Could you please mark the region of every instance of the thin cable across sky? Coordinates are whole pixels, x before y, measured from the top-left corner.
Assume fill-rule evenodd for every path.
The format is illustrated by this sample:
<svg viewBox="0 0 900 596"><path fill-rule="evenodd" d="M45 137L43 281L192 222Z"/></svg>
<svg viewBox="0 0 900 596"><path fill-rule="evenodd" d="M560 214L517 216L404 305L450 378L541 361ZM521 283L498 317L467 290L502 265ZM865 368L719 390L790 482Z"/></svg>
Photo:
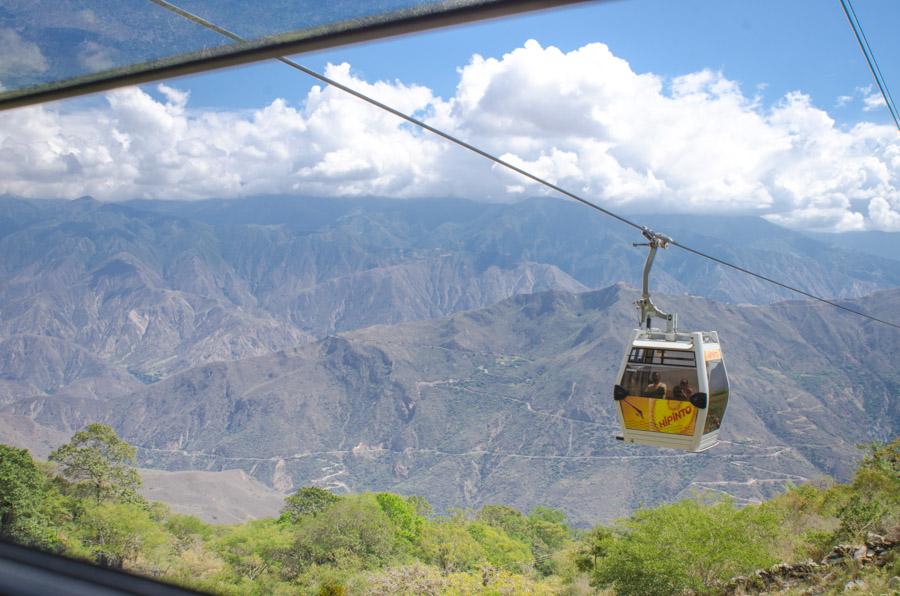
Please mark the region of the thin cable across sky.
<svg viewBox="0 0 900 596"><path fill-rule="evenodd" d="M840 0L843 11L848 20L873 76L892 118L900 132L900 115L893 100L892 96L869 43L850 0Z"/></svg>
<svg viewBox="0 0 900 596"><path fill-rule="evenodd" d="M309 76L338 89L425 130L481 156L552 190L647 234L656 235L651 230L625 217L608 210L593 202L567 190L482 149L426 123L328 77L284 57L277 57L279 61ZM670 239L669 243L693 254L809 298L881 324L900 329L900 324L878 318L734 264ZM165 0L149 0L160 6L197 24L238 42L244 41L240 36L201 17L183 9Z"/></svg>

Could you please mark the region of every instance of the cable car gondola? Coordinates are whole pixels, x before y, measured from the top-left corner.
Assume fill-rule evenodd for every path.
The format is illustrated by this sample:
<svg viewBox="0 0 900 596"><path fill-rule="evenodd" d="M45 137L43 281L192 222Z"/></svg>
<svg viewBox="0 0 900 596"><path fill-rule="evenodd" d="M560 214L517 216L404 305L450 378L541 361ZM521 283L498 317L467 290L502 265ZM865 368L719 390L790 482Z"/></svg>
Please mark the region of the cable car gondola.
<svg viewBox="0 0 900 596"><path fill-rule="evenodd" d="M640 324L646 327L636 329L623 358L613 393L623 434L618 438L629 443L672 448L693 452L703 451L717 445L720 426L727 406L729 385L717 331L678 332L676 315L660 311L651 301L649 291L649 274L658 247L665 248L672 239L644 228L642 233L650 242L634 245L650 247L643 271L643 294L636 304L640 311ZM652 316L666 319L666 331L651 327Z"/></svg>

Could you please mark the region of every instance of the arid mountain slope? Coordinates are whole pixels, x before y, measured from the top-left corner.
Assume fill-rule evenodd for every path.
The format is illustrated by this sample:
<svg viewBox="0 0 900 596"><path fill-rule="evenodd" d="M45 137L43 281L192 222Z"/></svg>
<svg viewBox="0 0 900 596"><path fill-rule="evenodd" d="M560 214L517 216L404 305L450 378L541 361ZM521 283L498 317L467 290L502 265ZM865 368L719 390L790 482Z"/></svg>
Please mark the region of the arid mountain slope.
<svg viewBox="0 0 900 596"><path fill-rule="evenodd" d="M616 442L609 392L634 315L635 291L613 282L637 284L645 253L631 247L633 231L565 202L538 199L507 206L457 201L249 199L245 201L99 203L87 198L69 202L0 199L0 434L45 450L53 441L91 421L108 420L141 450L142 463L172 470L237 468L281 491L314 482L340 490L377 488L423 493L439 506L504 501L526 508L536 503L559 504L584 523L625 513L633 507L703 487L745 498L762 497L786 482L825 473L844 478L853 462L856 442L896 435L898 414L897 332L827 307L803 302L769 303L785 295L762 282L718 267L673 248L658 256L653 289L670 295L663 306L679 311L683 326L718 327L725 343L735 391L723 446L699 457L626 447ZM837 248L755 218L640 216L640 220L693 246L828 296L859 297L858 308L894 320L900 318L900 290L876 290L900 286L900 262Z"/></svg>
<svg viewBox="0 0 900 596"><path fill-rule="evenodd" d="M12 335L0 340L0 404L40 395L52 395L62 392L68 395L92 398L120 395L137 389L140 383L125 371L109 364L86 349L73 342L43 335Z"/></svg>
<svg viewBox="0 0 900 596"><path fill-rule="evenodd" d="M100 203L88 198L71 201L37 201L6 198L0 200L0 339L18 335L50 336L73 344L146 382L204 363L263 355L335 333L378 324L428 319L490 305L516 294L555 290L575 292L623 281L638 286L644 253L629 246L636 238L634 231L561 200L533 200L511 205L494 205L456 200L410 201L264 198L238 201ZM699 248L827 296L857 296L900 284L900 262L833 247L755 218L641 216L641 220ZM653 287L668 294L691 293L726 302L766 303L787 297L780 289L673 249L659 255Z"/></svg>
<svg viewBox="0 0 900 596"><path fill-rule="evenodd" d="M242 523L252 519L277 516L284 503L285 496L249 477L241 470L229 470L220 472L198 471L185 471L171 472L160 470L141 469L140 473L143 484L141 492L146 498L166 503L177 513L194 515L209 523L218 524L231 524Z"/></svg>
<svg viewBox="0 0 900 596"><path fill-rule="evenodd" d="M239 468L281 490L315 482L339 490L385 489L423 494L438 505L507 502L526 508L541 503L560 506L580 522L611 518L644 503L658 502L699 488L725 492L740 498L759 499L787 483L827 473L845 478L856 458L856 443L897 434L899 373L890 357L900 349L900 334L819 305L795 302L759 307L724 306L701 298L665 299L665 305L681 313L684 327L718 327L726 351L733 392L722 446L699 456L626 446L614 440L615 429L610 390L633 314L634 291L617 286L580 294L550 292L514 297L494 306L438 320L368 328L274 355L195 368L113 401L108 419L131 441L141 446L141 461L150 467L216 469ZM877 294L857 305L885 315L900 311L900 289Z"/></svg>
<svg viewBox="0 0 900 596"><path fill-rule="evenodd" d="M377 227L364 216L322 223L323 228L307 232L288 225L262 225L240 221L226 203L217 204L230 223L208 223L122 204L102 204L87 198L76 201L27 201L0 199L5 215L0 222L0 339L20 335L49 336L75 345L146 382L207 362L238 359L271 353L334 332L378 323L425 319L494 303L511 295L549 289L577 291L587 288L553 265L521 260L508 266L478 262L474 255L431 248L414 248L411 243Z"/></svg>

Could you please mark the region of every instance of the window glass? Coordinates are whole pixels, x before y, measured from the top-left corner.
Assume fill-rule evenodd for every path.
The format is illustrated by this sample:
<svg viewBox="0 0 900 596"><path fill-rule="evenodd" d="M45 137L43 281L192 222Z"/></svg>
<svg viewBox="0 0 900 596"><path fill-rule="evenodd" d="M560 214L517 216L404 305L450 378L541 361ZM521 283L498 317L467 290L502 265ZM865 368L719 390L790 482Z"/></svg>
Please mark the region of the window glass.
<svg viewBox="0 0 900 596"><path fill-rule="evenodd" d="M620 383L627 392L627 397L619 402L625 428L630 430L682 435L693 435L696 425L697 411L688 400L698 390L698 378L696 368L679 365L645 364L628 362ZM684 362L694 355L685 351L661 350L643 350L638 354L634 354L634 360L646 358L649 362L666 360Z"/></svg>
<svg viewBox="0 0 900 596"><path fill-rule="evenodd" d="M0 73L4 81L0 89L0 101L27 91L71 87L84 77L102 80L123 72L145 73L158 66L157 59L174 63L200 59L205 56L234 55L250 45L262 46L320 38L328 34L362 32L368 24L381 23L388 27L412 16L437 19L463 7L486 11L493 2L481 0L397 0L324 2L317 0L258 0L251 2L212 0L178 0L183 8L243 36L247 43L240 43L204 28L151 2L116 2L108 0L81 0L77 2L61 2L57 0L30 0L0 3L0 40L4 40L4 51L12 47L13 57L0 55ZM29 60L38 64L30 66L24 61ZM15 61L17 51L24 56Z"/></svg>
<svg viewBox="0 0 900 596"><path fill-rule="evenodd" d="M698 381L696 368L688 368L684 366L668 366L645 364L634 364L628 363L620 383L627 391L628 395L673 400L688 400L692 394L698 391Z"/></svg>
<svg viewBox="0 0 900 596"><path fill-rule="evenodd" d="M716 430L720 427L727 405L729 390L728 378L723 360L711 360L707 362L707 367L709 378L709 397L708 406L709 410L704 429L704 434Z"/></svg>

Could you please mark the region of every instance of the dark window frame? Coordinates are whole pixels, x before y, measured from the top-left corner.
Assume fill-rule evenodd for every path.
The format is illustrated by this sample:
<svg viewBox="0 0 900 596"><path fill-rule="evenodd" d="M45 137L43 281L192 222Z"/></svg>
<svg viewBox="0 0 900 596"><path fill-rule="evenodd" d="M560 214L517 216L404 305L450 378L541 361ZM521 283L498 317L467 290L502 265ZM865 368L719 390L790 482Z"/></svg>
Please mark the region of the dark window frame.
<svg viewBox="0 0 900 596"><path fill-rule="evenodd" d="M696 358L696 354L694 350L685 350L665 348L654 348L632 347L628 357L628 364L643 364L678 367L683 368L697 368Z"/></svg>

